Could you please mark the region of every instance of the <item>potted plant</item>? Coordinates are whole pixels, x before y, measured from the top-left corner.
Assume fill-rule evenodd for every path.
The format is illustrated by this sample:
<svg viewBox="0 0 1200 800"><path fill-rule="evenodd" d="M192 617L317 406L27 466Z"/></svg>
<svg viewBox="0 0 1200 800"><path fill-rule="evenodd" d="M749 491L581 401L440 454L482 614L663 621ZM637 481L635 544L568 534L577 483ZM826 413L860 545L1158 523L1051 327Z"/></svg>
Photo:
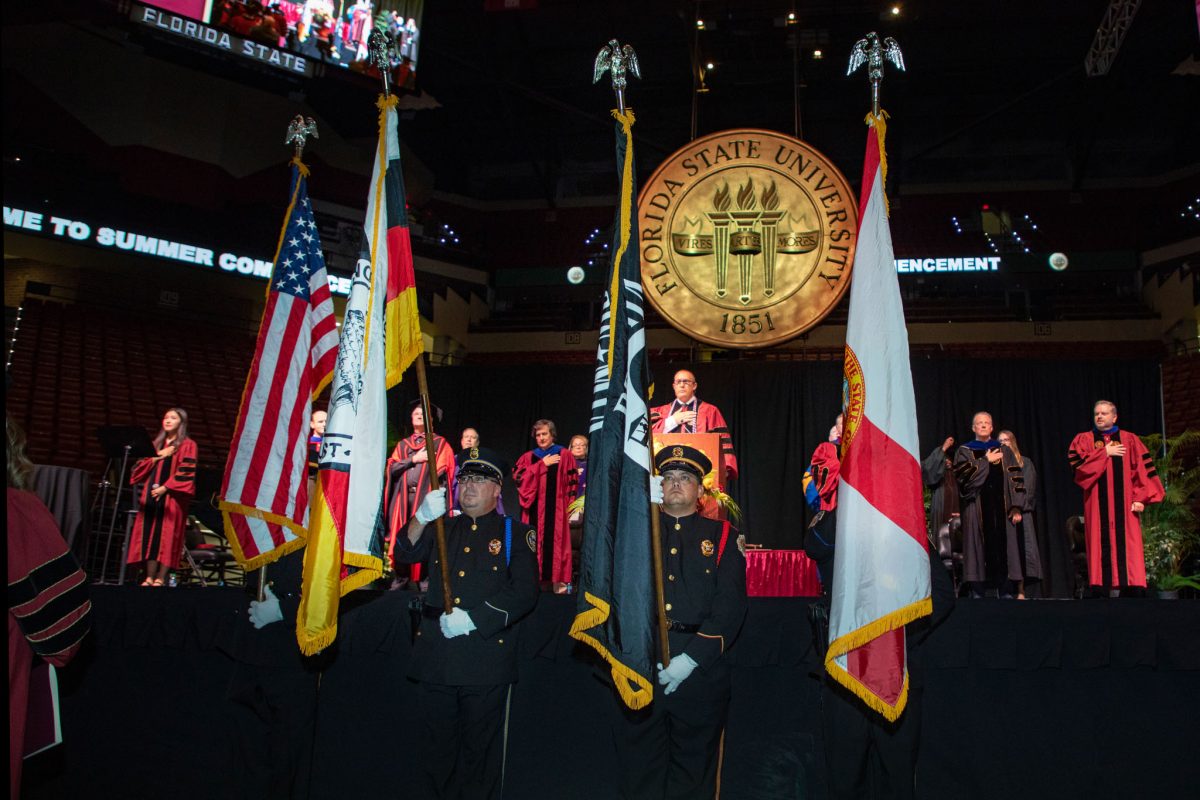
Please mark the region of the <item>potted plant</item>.
<svg viewBox="0 0 1200 800"><path fill-rule="evenodd" d="M1146 436L1144 442L1149 451L1155 454L1154 465L1166 491L1162 503L1148 505L1141 515L1144 551L1148 583L1157 589L1161 598L1176 598L1181 588L1191 588L1200 591L1200 574L1185 574L1192 559L1200 550L1200 523L1195 510L1200 483L1200 431L1190 430L1165 440L1159 433Z"/></svg>

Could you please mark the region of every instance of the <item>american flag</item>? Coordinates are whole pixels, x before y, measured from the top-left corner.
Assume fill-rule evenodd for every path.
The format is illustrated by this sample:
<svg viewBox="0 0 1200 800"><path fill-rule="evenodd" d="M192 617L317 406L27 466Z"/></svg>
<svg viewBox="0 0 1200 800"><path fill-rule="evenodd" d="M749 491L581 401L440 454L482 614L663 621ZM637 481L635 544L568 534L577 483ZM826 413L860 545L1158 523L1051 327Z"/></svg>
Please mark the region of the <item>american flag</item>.
<svg viewBox="0 0 1200 800"><path fill-rule="evenodd" d="M291 199L277 251L255 353L244 388L238 419L225 472L220 504L229 541L237 560L247 569L257 568L303 546L307 534L309 502L306 471L309 424L313 401L330 382L337 355L338 334L320 241L307 192L307 168L294 161Z"/></svg>

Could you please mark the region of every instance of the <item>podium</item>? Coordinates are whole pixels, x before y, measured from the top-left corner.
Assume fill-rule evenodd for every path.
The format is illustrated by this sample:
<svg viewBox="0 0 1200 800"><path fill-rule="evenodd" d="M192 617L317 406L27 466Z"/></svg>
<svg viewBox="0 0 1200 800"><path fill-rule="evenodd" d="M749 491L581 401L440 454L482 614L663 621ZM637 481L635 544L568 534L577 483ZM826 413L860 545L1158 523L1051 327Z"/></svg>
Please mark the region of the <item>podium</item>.
<svg viewBox="0 0 1200 800"><path fill-rule="evenodd" d="M724 492L726 485L726 474L725 465L721 455L720 433L666 433L654 435L654 456L663 448L675 445L683 445L691 447L703 453L713 463L713 488ZM705 494L700 504L700 512L703 516L714 519L725 519L725 510L714 500Z"/></svg>

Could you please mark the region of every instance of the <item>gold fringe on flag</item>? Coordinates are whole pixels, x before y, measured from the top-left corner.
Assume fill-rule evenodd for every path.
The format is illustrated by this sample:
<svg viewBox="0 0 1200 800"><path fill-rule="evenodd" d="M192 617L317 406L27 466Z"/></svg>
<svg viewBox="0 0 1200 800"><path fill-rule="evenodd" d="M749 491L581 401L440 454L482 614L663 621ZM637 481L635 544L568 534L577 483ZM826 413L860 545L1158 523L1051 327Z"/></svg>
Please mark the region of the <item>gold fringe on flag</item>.
<svg viewBox="0 0 1200 800"><path fill-rule="evenodd" d="M604 624L609 618L611 611L611 604L586 591L585 599L593 608L577 614L569 632L571 637L587 644L596 650L610 666L615 685L622 699L630 709L637 710L649 704L653 698L653 686L650 680L623 663L595 638L584 631Z"/></svg>
<svg viewBox="0 0 1200 800"><path fill-rule="evenodd" d="M835 659L865 645L880 636L903 626L919 618L932 615L932 601L929 596L879 618L831 642L825 657L825 666L828 674L860 698L867 705L882 715L890 722L896 721L903 712L907 702L908 684L907 668L900 694L894 706L888 704L836 663Z"/></svg>

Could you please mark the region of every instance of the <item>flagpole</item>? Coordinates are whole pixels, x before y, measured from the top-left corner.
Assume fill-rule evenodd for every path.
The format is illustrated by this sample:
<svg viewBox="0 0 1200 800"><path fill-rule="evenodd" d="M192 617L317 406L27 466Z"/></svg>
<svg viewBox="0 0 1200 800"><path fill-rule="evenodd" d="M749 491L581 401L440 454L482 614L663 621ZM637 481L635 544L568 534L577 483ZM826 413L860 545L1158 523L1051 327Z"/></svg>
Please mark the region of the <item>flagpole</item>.
<svg viewBox="0 0 1200 800"><path fill-rule="evenodd" d="M656 607L662 663L664 667L669 666L670 658L668 627L665 605L665 591L663 581L661 529L661 523L659 511L652 499L650 505L652 562L653 566ZM651 456L651 476L653 477L654 436L651 424L648 433L648 443ZM647 396L647 409L652 398Z"/></svg>
<svg viewBox="0 0 1200 800"><path fill-rule="evenodd" d="M425 446L429 468L429 488L432 492L439 488L435 442L435 435L425 367L425 354L421 351L415 360L425 433ZM395 42L391 34L377 27L369 34L368 49L370 61L380 72L384 98L390 95L389 71L391 64L391 57L395 50ZM443 514L435 520L436 542L442 580L443 606L445 612L450 614L454 607L452 593L444 520Z"/></svg>
<svg viewBox="0 0 1200 800"><path fill-rule="evenodd" d="M593 83L597 83L606 71L610 73L619 116L626 113L626 99L625 94L628 83L628 75L640 78L640 68L634 49L629 45L621 46L618 40L613 38L601 49L595 61L593 72ZM650 501L651 549L658 626L663 666L670 664L669 643L663 581L661 527L658 509ZM649 473L653 477L653 432L650 428L648 445L651 461ZM615 315L615 306L619 297L614 293L611 298ZM612 366L610 349L610 372ZM647 396L647 409L650 400ZM617 333L612 331L610 336Z"/></svg>
<svg viewBox="0 0 1200 800"><path fill-rule="evenodd" d="M425 446L429 468L430 492L439 489L438 472L434 442L435 434L432 424L432 418L425 366L425 355L423 351L417 356L415 363L425 428ZM445 613L450 614L454 608L450 580L450 572L444 523L444 514L435 519L436 541L442 581L443 605Z"/></svg>

